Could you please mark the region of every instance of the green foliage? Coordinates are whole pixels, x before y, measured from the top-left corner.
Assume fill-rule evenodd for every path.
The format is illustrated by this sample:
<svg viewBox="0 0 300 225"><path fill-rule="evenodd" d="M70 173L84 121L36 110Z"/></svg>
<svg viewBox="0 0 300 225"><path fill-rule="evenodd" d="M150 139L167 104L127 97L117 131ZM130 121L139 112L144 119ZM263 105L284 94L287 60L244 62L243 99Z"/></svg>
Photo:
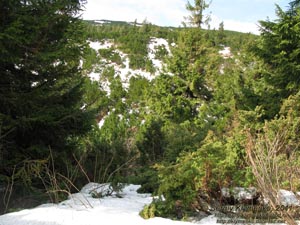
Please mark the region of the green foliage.
<svg viewBox="0 0 300 225"><path fill-rule="evenodd" d="M101 128L96 127L87 135L83 138L81 148L85 150L85 158L83 166L89 173L89 179L100 183L124 181L122 178L126 173L126 168L136 157L136 151L129 141L130 139L129 126L123 118L119 116L115 111L105 117L105 122Z"/></svg>
<svg viewBox="0 0 300 225"><path fill-rule="evenodd" d="M146 205L143 209L139 214L142 218L147 219L149 219L155 217L166 217L174 219L176 219L176 217L174 215L176 210L175 209L174 204L173 207L171 207L163 199L159 198L155 199L154 199L152 203L150 205Z"/></svg>
<svg viewBox="0 0 300 225"><path fill-rule="evenodd" d="M116 65L121 65L123 64L122 59L119 53L114 51L114 49L110 48L108 49L99 49L99 52L100 56L112 62L118 64Z"/></svg>
<svg viewBox="0 0 300 225"><path fill-rule="evenodd" d="M99 58L97 56L97 52L94 50L90 48L85 48L85 51L83 57L83 68L82 66L83 71L87 74L91 72L93 68L93 67L99 60Z"/></svg>
<svg viewBox="0 0 300 225"><path fill-rule="evenodd" d="M219 25L218 33L217 38L218 38L218 42L219 44L223 44L223 45L225 44L225 40L226 36L224 28L224 22L221 22Z"/></svg>
<svg viewBox="0 0 300 225"><path fill-rule="evenodd" d="M300 55L299 46L299 24L300 12L299 5L291 5L288 11L285 12L277 6L277 12L278 18L275 22L267 21L261 21L261 30L262 34L261 37L253 49L253 52L265 63L266 71L263 75L265 80L274 88L274 93L270 93L273 97L272 103L275 104L279 101L279 102L288 97L289 95L297 93L299 88L299 81L298 77L299 71L299 53Z"/></svg>
<svg viewBox="0 0 300 225"><path fill-rule="evenodd" d="M245 147L247 140L245 127L254 133L263 132L265 120L269 121L267 134L274 137L276 129L286 124L291 124L288 136L290 149L297 149L298 135L298 112L297 67L298 59L297 55L298 15L298 5L294 5L288 12L279 11L279 19L275 22L262 22L262 37L224 30L224 24L220 24L219 30L205 30L190 28L165 29L154 26L145 21L140 28L137 23L124 25L106 25L99 27L88 25L90 38L96 40L113 39L117 46L129 56L131 68L154 71L148 56L147 46L151 37L162 37L168 39L168 43L175 43L171 48L171 56L167 55L166 48L161 46L157 48L156 58L166 60L166 70L150 82L142 78L131 78L129 87L124 91L120 80L114 73L113 69L103 71L103 76L109 80L112 93L108 96L109 114L101 131L101 142L119 154L130 155L136 153L140 158L131 164L134 172L129 172L131 176L136 176L136 181L142 184L141 191L150 191L165 197L165 201L155 201L140 213L146 218L157 216L176 215L174 207L178 201L182 203L183 210L187 211L192 209L200 190L215 197L222 187L247 186L255 185L255 178L248 163ZM282 187L298 188L298 183L292 175L289 181L282 176ZM225 46L230 46L233 57L223 58L217 53ZM289 169L297 167L299 161L293 156ZM107 58L113 54L111 49L101 53ZM200 1L188 7L194 12ZM287 162L281 159L279 167L287 166ZM122 157L113 162L124 162ZM197 21L199 25L203 24L203 18Z"/></svg>
<svg viewBox="0 0 300 225"><path fill-rule="evenodd" d="M162 131L163 122L159 119L155 119L147 118L149 119L146 123L142 128L140 132L137 136L137 142L136 144L141 154L141 164L151 165L152 164L159 161L163 158L164 154L164 135Z"/></svg>
<svg viewBox="0 0 300 225"><path fill-rule="evenodd" d="M205 35L204 31L199 30L195 29L191 29L187 30L184 30L180 33L178 42L178 46L171 51L173 55L170 59L168 64L170 72L174 74L182 83L186 85L186 89L184 94L191 98L195 98L201 100L208 100L211 98L211 94L209 90L209 85L206 78L209 78L214 71L210 68L215 62L216 58L214 57L215 49L211 48L210 43L206 42Z"/></svg>
<svg viewBox="0 0 300 225"><path fill-rule="evenodd" d="M160 46L156 46L155 49L155 59L162 60L162 62L165 58L166 57L170 54L169 53L164 45L158 45Z"/></svg>
<svg viewBox="0 0 300 225"><path fill-rule="evenodd" d="M166 162L170 162L171 163L175 162L182 152L192 152L196 150L200 143L205 137L208 131L204 129L202 130L196 125L189 121L186 121L180 124L172 123L166 123L163 130L164 130L166 142L164 158Z"/></svg>
<svg viewBox="0 0 300 225"><path fill-rule="evenodd" d="M166 166L161 164L157 166L161 183L159 189L159 193L163 195L167 200L174 203L178 200L182 201L185 207L189 207L195 200L199 189L203 189L207 191L211 191L217 189L218 179L222 179L220 172L224 169L217 166L224 158L224 153L222 153L222 143L210 139L213 139L212 133L209 134L199 149L193 152L188 152L180 155L176 162Z"/></svg>
<svg viewBox="0 0 300 225"><path fill-rule="evenodd" d="M142 186L138 189L138 193L151 193L156 194L159 186L159 180L157 172L154 168L145 166L138 170L137 177L138 183Z"/></svg>
<svg viewBox="0 0 300 225"><path fill-rule="evenodd" d="M0 38L0 121L0 174L9 177L15 176L15 184L22 186L28 185L29 189L40 188L48 188L43 185L42 180L49 181L46 171L47 166L58 171L62 175L72 174L74 169L73 154L77 154L78 138L85 135L92 127L97 108L96 104L86 89L91 85L89 79L83 76L82 72L79 68L80 60L86 50L86 45L83 33L83 27L81 21L73 16L79 14L82 1L9 1L4 4L0 4L1 15ZM51 148L53 163L41 164L32 162L38 162L48 159Z"/></svg>
<svg viewBox="0 0 300 225"><path fill-rule="evenodd" d="M204 18L204 14L203 16L204 10L208 8L210 3L208 3L204 0L194 0L194 5L193 5L188 1L187 0L186 8L191 14L187 19L189 23L190 24L199 28L201 28L201 25L209 20L209 16L206 16L205 20Z"/></svg>
<svg viewBox="0 0 300 225"><path fill-rule="evenodd" d="M248 130L248 138L246 143L247 155L250 160L255 178L259 187L266 195L270 186L273 190L286 189L294 191L298 190L300 184L298 179L299 173L298 169L299 165L299 129L300 121L298 111L298 103L294 104L295 100L299 98L298 94L295 96L290 96L290 98L284 101L280 117L265 122L259 133L255 134ZM276 195L273 191L268 194Z"/></svg>
<svg viewBox="0 0 300 225"><path fill-rule="evenodd" d="M134 180L142 185L141 192L152 192L165 197L165 202L160 199L145 207L141 214L145 218L176 215L175 204L182 203L183 211L191 210L200 190L214 197L222 187L255 185L255 180L247 161L245 128L258 136L261 132L272 139L282 127L288 127L286 134L287 144L277 166L291 170L299 167L299 114L300 108L299 87L299 4L292 2L289 10L285 12L277 8L279 20L261 22L263 35L259 36L224 30L224 23L220 24L219 30L203 30L196 28L166 28L153 25L146 21L141 24L121 22L99 25L89 21L81 22L72 16L80 9L80 1L66 2L47 2L33 1L29 4L9 0L2 10L0 33L0 156L0 179L4 180L14 175L17 182L41 188L41 178L51 184L51 179L46 177L47 171L58 170L52 176L59 174L69 176L74 184L79 185L88 181L111 182ZM111 63L124 66L119 50L128 55L130 68L146 70L153 75L156 71L148 55L148 45L152 37L165 38L172 46L170 56L165 46L157 46L155 58L166 62L164 72L150 81L134 75L126 88L113 66L105 65ZM187 4L193 24L200 27L203 23L203 11L209 5L204 1L195 1L195 5ZM300 185L294 173L291 177L280 176L281 187L296 190ZM111 40L115 46L97 52L87 46L86 40L101 42ZM232 57L222 58L218 52L226 46L231 47ZM92 72L100 73L99 81L91 82L86 75ZM62 188L68 186L63 179L59 179L60 184L53 187ZM283 157L290 154L289 160Z"/></svg>
<svg viewBox="0 0 300 225"><path fill-rule="evenodd" d="M104 39L112 39L121 51L127 54L130 60L130 68L135 69L143 69L148 71L153 72L153 66L149 64L149 59L147 58L148 50L148 45L150 38L151 32L153 28L151 24L146 23L139 27L134 26L130 25L124 26L104 26L100 28L98 26L92 25L87 24L87 32L88 37L92 40L96 40L101 41ZM118 54L111 49L101 49L100 54L105 58L117 63L117 64L121 64Z"/></svg>
<svg viewBox="0 0 300 225"><path fill-rule="evenodd" d="M155 213L156 209L155 210L155 205L156 204L152 203L149 205L144 206L143 210L138 214L143 218L146 219L154 218L155 217Z"/></svg>

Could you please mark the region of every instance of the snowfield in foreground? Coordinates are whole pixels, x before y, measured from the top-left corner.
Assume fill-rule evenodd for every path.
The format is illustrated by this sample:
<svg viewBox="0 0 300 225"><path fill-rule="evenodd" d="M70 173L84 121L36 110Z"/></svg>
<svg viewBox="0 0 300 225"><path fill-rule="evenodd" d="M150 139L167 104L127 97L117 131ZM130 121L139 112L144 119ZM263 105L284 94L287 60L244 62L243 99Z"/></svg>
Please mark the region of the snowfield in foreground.
<svg viewBox="0 0 300 225"><path fill-rule="evenodd" d="M71 195L69 199L59 204L46 204L30 210L23 210L19 212L11 213L0 216L0 225L156 225L193 224L193 223L174 221L162 218L156 218L145 220L138 215L144 206L152 201L150 194L138 194L137 189L141 186L137 185L129 185L125 187L118 197L114 195L102 198L92 198L92 192L99 192L99 189L107 190L107 185L102 185L91 183L82 188L81 192ZM212 216L196 223L205 225L212 224L216 224L216 218Z"/></svg>
<svg viewBox="0 0 300 225"><path fill-rule="evenodd" d="M70 195L69 199L58 204L45 204L33 209L27 210L23 210L19 212L11 213L0 216L0 225L181 225L179 224L186 225L198 224L207 225L216 225L222 223L217 223L217 217L212 215L194 223L189 222L175 221L163 218L154 218L146 220L140 217L139 213L143 208L146 205L151 203L153 199L150 194L140 194L136 192L141 185L126 185L123 190L118 193L113 192L108 184L89 183L78 193ZM284 205L298 205L299 202L295 200L295 196L288 191L281 190L280 193ZM110 194L110 196L99 198L94 198L91 196L99 196L100 192L103 196ZM243 189L239 188L238 190L243 192ZM280 225L278 222L276 225Z"/></svg>

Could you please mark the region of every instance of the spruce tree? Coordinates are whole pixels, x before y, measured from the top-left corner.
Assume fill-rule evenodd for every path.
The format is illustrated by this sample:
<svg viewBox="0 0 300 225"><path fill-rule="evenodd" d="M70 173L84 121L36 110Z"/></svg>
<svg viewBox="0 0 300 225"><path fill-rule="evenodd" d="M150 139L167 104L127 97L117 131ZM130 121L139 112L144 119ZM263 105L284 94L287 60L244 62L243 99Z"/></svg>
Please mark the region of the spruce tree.
<svg viewBox="0 0 300 225"><path fill-rule="evenodd" d="M224 22L222 21L219 25L218 33L217 36L218 44L220 44L225 45L225 41L226 37L224 26Z"/></svg>
<svg viewBox="0 0 300 225"><path fill-rule="evenodd" d="M261 37L258 43L254 48L255 54L264 62L265 68L262 75L266 81L272 88L268 90L267 96L272 96L274 102L272 103L277 108L274 114L278 113L282 100L293 94L296 94L299 90L300 81L299 76L300 69L299 65L300 61L300 56L299 45L300 47L299 35L300 23L299 25L300 13L299 1L291 1L289 9L285 12L277 5L277 11L278 19L274 21L260 21L261 29Z"/></svg>
<svg viewBox="0 0 300 225"><path fill-rule="evenodd" d="M205 9L206 9L209 7L210 3L208 3L204 0L194 0L194 5L193 5L188 1L186 5L186 8L189 12L190 10L191 15L186 18L190 24L199 28L201 28L202 24L209 20L209 16L208 15L205 19L203 13Z"/></svg>
<svg viewBox="0 0 300 225"><path fill-rule="evenodd" d="M73 137L85 134L90 128L93 122L93 112L89 110L90 102L84 102L85 89L88 79L82 75L79 68L80 58L85 47L80 19L76 17L80 11L82 0L29 0L23 1L7 0L0 3L1 18L0 23L0 174L0 178L12 176L13 168L17 170L26 162L47 158L51 149L54 159L62 167L71 156L74 148L69 145Z"/></svg>

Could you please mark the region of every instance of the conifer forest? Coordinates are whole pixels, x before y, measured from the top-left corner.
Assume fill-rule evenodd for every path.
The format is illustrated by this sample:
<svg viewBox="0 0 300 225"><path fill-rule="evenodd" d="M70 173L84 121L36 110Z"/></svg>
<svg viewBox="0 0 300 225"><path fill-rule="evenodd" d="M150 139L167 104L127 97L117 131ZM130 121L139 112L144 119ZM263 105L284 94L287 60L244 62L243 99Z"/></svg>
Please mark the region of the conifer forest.
<svg viewBox="0 0 300 225"><path fill-rule="evenodd" d="M300 204L283 207L280 195L284 189L300 199L300 0L290 0L287 8L273 7L278 19L259 21L260 35L225 30L222 22L217 29L202 28L210 20L202 11L209 7L209 1L188 1L186 8L189 15L181 27L163 27L155 25L148 21L138 22L82 20L79 16L85 1L81 0L0 0L0 214L34 207L46 202L58 203L68 198L69 194L77 192L87 183L109 184L112 191L120 190L126 184L140 185L138 193L150 193L157 197L139 213L143 218L162 217L180 220L200 214L211 215L210 208L224 209L228 206L263 205L266 200L271 212L286 223L295 225L300 218ZM238 196L239 190L252 191L248 197Z"/></svg>

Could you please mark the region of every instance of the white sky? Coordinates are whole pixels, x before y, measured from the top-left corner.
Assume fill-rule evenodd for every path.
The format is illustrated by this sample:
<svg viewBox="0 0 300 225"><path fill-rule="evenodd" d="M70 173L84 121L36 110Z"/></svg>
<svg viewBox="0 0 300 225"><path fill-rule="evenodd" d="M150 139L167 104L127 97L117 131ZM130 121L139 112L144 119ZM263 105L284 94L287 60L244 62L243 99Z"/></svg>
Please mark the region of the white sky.
<svg viewBox="0 0 300 225"><path fill-rule="evenodd" d="M139 23L146 19L153 24L164 26L174 26L176 27L181 26L184 16L189 15L185 8L186 0L87 0L86 9L83 13L83 19L103 19L125 21L133 22L136 18ZM220 22L224 21L225 29L246 32L258 33L257 20L266 20L268 16L271 20L276 18L275 15L275 4L279 4L284 9L288 6L289 0L212 0L210 7L207 11L212 13L212 17L211 28L218 28Z"/></svg>

